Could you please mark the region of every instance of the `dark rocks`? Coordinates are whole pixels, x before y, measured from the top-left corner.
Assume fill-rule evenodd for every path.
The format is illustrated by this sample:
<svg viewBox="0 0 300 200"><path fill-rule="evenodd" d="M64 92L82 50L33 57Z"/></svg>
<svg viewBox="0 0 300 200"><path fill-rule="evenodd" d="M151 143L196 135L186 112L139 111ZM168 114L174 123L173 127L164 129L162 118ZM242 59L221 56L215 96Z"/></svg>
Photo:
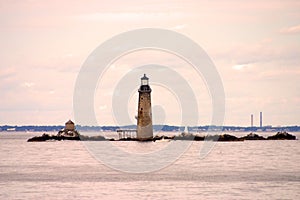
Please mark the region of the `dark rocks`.
<svg viewBox="0 0 300 200"><path fill-rule="evenodd" d="M262 136L256 135L258 134L251 133L246 136L240 138L242 139L245 140L265 140L267 139Z"/></svg>
<svg viewBox="0 0 300 200"><path fill-rule="evenodd" d="M205 137L203 136L197 136L197 134L194 138L194 141L204 141Z"/></svg>
<svg viewBox="0 0 300 200"><path fill-rule="evenodd" d="M78 134L77 136L72 136L54 135L49 135L44 133L42 136L36 136L27 140L27 142L42 142L50 140L55 140L59 141L64 140L73 140L80 141L78 140L85 141L103 141L107 139L102 136L90 136L92 137L87 136L83 136Z"/></svg>
<svg viewBox="0 0 300 200"><path fill-rule="evenodd" d="M148 142L152 141L154 142L158 140L180 140L199 141L203 141L205 140L227 142L232 141L256 140L296 140L296 136L290 134L286 132L279 132L272 136L266 138L255 133L251 133L245 136L239 138L235 136L227 134L219 135L213 135L201 136L190 134L183 135L177 136L155 136L154 138L150 138L146 140L140 140L136 138L124 138L117 140L113 139L107 139L102 136L85 136L81 135L76 131L72 131L72 133L68 132L60 132L56 135L49 135L44 133L42 136L38 136L31 138L26 141L31 142L41 142L51 140L70 140L93 141L135 141Z"/></svg>
<svg viewBox="0 0 300 200"><path fill-rule="evenodd" d="M50 136L49 135L44 133L42 136L36 136L27 140L27 142L40 142L44 141L49 140Z"/></svg>
<svg viewBox="0 0 300 200"><path fill-rule="evenodd" d="M162 135L164 136L156 136L151 140L154 142L157 140L170 140L175 138L175 136L170 136L172 137L166 136Z"/></svg>
<svg viewBox="0 0 300 200"><path fill-rule="evenodd" d="M278 133L272 136L270 136L266 138L253 133L248 134L247 136L241 137L241 139L248 140L296 140L296 136L290 134L286 132L276 132Z"/></svg>
<svg viewBox="0 0 300 200"><path fill-rule="evenodd" d="M176 136L175 135L174 140L194 140L195 136L191 134L187 134L185 135Z"/></svg>
<svg viewBox="0 0 300 200"><path fill-rule="evenodd" d="M232 135L226 134L218 135L214 135L200 136L191 134L176 136L175 135L174 140L187 140L202 141L206 140L215 141L220 141L224 142L235 141L254 140L295 140L296 138L296 136L289 134L285 132L278 132L276 135L270 136L267 138L264 137L254 133L251 133L245 136L241 137L237 137Z"/></svg>
<svg viewBox="0 0 300 200"><path fill-rule="evenodd" d="M278 133L272 136L267 137L268 140L296 140L296 136L290 134L286 132L276 132Z"/></svg>
<svg viewBox="0 0 300 200"><path fill-rule="evenodd" d="M140 141L136 138L126 137L128 138L121 138L117 141ZM151 141L152 141L152 140L151 139Z"/></svg>
<svg viewBox="0 0 300 200"><path fill-rule="evenodd" d="M72 137L79 137L79 134L77 130L70 130L63 128L65 129L60 130L57 135L57 136Z"/></svg>
<svg viewBox="0 0 300 200"><path fill-rule="evenodd" d="M220 135L213 135L201 136L190 134L189 135L179 136L175 137L174 140L187 140L202 141L206 140L213 141L243 141L243 139L238 138L234 136L228 134Z"/></svg>
<svg viewBox="0 0 300 200"><path fill-rule="evenodd" d="M187 140L202 141L206 140L213 141L243 141L243 139L239 138L238 137L227 134L219 135L213 135L201 136L190 134L182 136L178 136L174 137L174 140Z"/></svg>
<svg viewBox="0 0 300 200"><path fill-rule="evenodd" d="M220 136L218 135L208 135L204 137L205 140L214 141L218 141L218 140Z"/></svg>
<svg viewBox="0 0 300 200"><path fill-rule="evenodd" d="M242 140L244 139L240 138L227 134L223 134L225 135L220 135L218 139L218 141L244 141Z"/></svg>
<svg viewBox="0 0 300 200"><path fill-rule="evenodd" d="M49 140L59 140L57 141L64 140L80 140L79 136L75 137L58 136L56 135L49 135L44 133L42 136L36 136L27 140L27 142L41 142Z"/></svg>

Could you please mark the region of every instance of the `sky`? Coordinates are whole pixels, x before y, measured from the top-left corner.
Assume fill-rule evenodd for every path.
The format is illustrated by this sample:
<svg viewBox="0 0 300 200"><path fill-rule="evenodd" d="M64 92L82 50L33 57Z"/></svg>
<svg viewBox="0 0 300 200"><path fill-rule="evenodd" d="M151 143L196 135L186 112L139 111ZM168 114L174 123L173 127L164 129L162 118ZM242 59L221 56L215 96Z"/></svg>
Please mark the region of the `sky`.
<svg viewBox="0 0 300 200"><path fill-rule="evenodd" d="M0 125L60 125L69 119L74 119L73 96L76 79L83 63L94 49L115 35L135 29L144 28L159 28L172 30L187 36L201 46L212 60L222 80L225 94L225 114L224 125L250 126L250 115L254 114L254 125L259 125L259 111L263 112L263 124L275 126L300 125L300 1L296 0L223 0L210 1L206 0L159 0L133 0L129 1L115 0L106 1L102 0L93 1L67 0L63 1L53 0L16 0L8 1L0 0L0 7L0 100ZM106 73L99 79L95 97L95 111L99 125L115 125L119 123L114 119L112 104L113 92L119 80L136 67L154 63L172 67L188 81L196 95L199 114L198 125L207 125L211 123L212 111L211 98L204 81L193 73L191 66L172 54L160 51L144 50L123 56L110 65ZM166 88L154 83L152 89L153 120L155 124L165 123L173 125L181 125L181 108L175 95ZM128 100L128 112L134 125L137 106L137 90L142 73L137 79L137 84ZM150 79L151 85L151 74L147 74Z"/></svg>

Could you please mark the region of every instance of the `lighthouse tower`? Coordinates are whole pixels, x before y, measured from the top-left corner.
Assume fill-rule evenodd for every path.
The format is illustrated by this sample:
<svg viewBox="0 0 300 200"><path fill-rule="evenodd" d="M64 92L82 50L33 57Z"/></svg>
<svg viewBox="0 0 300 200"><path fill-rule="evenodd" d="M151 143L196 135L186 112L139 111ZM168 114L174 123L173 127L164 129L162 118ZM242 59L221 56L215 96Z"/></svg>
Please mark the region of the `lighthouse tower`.
<svg viewBox="0 0 300 200"><path fill-rule="evenodd" d="M152 117L151 104L151 89L148 82L149 80L150 79L146 77L146 73L141 79L141 85L138 91L139 93L138 111L137 124L137 139L143 140L152 139L153 137Z"/></svg>

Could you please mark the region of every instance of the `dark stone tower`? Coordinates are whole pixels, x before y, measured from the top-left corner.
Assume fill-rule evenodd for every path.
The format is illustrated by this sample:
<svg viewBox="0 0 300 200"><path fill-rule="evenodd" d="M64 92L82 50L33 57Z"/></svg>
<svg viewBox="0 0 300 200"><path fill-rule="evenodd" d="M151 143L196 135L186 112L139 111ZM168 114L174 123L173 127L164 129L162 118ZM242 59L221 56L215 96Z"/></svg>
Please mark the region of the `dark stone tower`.
<svg viewBox="0 0 300 200"><path fill-rule="evenodd" d="M139 93L138 111L137 126L137 139L143 140L152 139L153 137L152 117L151 104L151 89L148 82L150 80L146 77L146 73L141 79L141 85L138 91Z"/></svg>

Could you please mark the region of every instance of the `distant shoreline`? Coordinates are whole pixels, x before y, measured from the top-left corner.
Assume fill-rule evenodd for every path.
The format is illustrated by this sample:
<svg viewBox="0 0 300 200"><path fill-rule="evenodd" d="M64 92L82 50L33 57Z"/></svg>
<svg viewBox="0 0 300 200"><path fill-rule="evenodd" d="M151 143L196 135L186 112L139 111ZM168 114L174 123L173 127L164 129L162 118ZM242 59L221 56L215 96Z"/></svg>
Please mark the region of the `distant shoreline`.
<svg viewBox="0 0 300 200"><path fill-rule="evenodd" d="M198 133L210 131L208 132L278 132L282 131L293 132L300 132L300 126L296 125L294 126L290 126L274 127L270 126L256 127L230 126L211 126L205 125L207 126L192 126L188 127L189 131ZM0 132L26 131L33 132L56 132L64 128L64 126L54 125L44 126L28 125L24 126L10 125L4 125L0 127ZM109 131L114 132L119 129L136 129L136 125L120 126L86 126L76 125L76 129L79 131L95 131L99 132L100 131L104 132ZM157 125L153 125L154 131L177 132L183 132L185 128L184 126Z"/></svg>

